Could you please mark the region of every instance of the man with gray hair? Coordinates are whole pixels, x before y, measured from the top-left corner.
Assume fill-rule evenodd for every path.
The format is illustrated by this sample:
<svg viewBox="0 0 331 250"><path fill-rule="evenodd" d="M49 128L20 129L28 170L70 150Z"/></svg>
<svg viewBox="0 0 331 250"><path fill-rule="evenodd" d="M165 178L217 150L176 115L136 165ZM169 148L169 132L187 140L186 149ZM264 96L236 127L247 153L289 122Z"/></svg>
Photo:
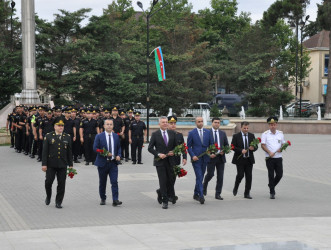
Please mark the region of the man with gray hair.
<svg viewBox="0 0 331 250"><path fill-rule="evenodd" d="M161 195L162 197L162 208L167 210L168 206L168 196L175 200L174 183L174 174L173 169L172 162L174 162L169 159L174 156L173 151L176 145L175 132L167 129L168 127L168 121L167 117L163 116L159 119L160 129L152 133L152 134L148 148L148 151L154 155L154 165L156 168L158 176Z"/></svg>

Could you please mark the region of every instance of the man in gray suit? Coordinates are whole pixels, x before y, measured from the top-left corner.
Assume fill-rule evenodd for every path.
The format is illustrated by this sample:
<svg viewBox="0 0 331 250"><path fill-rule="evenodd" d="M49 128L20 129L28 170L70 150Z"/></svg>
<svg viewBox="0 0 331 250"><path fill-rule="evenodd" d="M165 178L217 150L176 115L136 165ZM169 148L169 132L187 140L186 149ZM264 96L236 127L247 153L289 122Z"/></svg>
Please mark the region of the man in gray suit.
<svg viewBox="0 0 331 250"><path fill-rule="evenodd" d="M226 160L224 152L222 150L224 147L229 145L228 142L225 132L219 129L220 125L220 118L213 118L212 121L212 129L210 130L215 142L218 146L221 149L217 152L217 156L213 158L210 158L210 160L207 165L207 173L204 179L203 186L203 192L205 196L207 193L207 188L209 181L213 178L216 167L217 174L217 178L215 195L215 199L222 200L224 199L221 196L223 184L224 168L224 167Z"/></svg>

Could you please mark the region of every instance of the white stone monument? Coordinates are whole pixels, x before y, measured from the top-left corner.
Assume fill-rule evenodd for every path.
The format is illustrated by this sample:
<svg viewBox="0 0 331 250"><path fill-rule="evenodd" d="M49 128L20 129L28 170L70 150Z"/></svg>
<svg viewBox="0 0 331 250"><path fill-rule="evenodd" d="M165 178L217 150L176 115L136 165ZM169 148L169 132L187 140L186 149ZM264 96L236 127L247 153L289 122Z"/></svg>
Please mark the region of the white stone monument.
<svg viewBox="0 0 331 250"><path fill-rule="evenodd" d="M36 104L40 103L39 94L38 96L36 85L36 71L35 48L35 9L34 0L21 0L22 18L22 47L23 71L23 86L20 99L20 104Z"/></svg>

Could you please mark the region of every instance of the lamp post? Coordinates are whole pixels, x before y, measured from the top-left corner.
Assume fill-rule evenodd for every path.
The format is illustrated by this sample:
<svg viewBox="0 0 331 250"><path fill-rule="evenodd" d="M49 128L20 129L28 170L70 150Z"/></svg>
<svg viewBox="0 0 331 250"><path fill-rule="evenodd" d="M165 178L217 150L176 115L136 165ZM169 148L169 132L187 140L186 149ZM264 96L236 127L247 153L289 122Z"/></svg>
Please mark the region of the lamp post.
<svg viewBox="0 0 331 250"><path fill-rule="evenodd" d="M153 12L152 12L154 7L158 2L158 0L153 0L152 6L150 11L148 12L150 13L146 13L143 7L143 4L139 1L137 1L137 3L138 7L142 9L142 11L146 14L147 26L147 40L146 55L147 75L147 94L146 98L147 118L147 143L149 140L149 122L150 98L150 93L149 70L149 64L150 66L149 57L149 23L150 19L154 14L158 12L170 3L167 3L157 10Z"/></svg>
<svg viewBox="0 0 331 250"><path fill-rule="evenodd" d="M300 88L299 97L300 109L299 114L301 118L302 115L302 95L303 89L302 85L303 77L303 49L302 45L303 41L303 30L305 26L305 25L308 20L310 16L308 14L305 18L305 21L301 20L299 25L300 27L300 43L301 47L300 68Z"/></svg>
<svg viewBox="0 0 331 250"><path fill-rule="evenodd" d="M10 48L11 46L11 51L13 51L13 19L12 19L14 8L16 4L14 1L11 1L11 44Z"/></svg>

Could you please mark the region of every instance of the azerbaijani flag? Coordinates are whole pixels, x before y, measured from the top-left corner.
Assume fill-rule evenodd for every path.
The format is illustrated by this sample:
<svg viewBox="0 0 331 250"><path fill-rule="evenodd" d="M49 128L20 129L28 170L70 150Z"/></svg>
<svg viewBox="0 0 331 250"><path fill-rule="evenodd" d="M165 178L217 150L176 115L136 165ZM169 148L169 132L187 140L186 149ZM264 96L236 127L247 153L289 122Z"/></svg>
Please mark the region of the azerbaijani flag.
<svg viewBox="0 0 331 250"><path fill-rule="evenodd" d="M156 70L157 68L158 79L159 81L163 81L166 80L164 64L162 52L162 51L160 46L154 50L155 56Z"/></svg>

